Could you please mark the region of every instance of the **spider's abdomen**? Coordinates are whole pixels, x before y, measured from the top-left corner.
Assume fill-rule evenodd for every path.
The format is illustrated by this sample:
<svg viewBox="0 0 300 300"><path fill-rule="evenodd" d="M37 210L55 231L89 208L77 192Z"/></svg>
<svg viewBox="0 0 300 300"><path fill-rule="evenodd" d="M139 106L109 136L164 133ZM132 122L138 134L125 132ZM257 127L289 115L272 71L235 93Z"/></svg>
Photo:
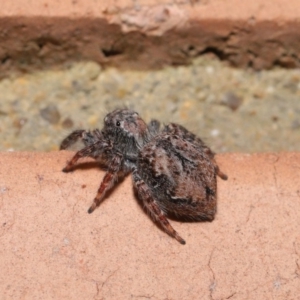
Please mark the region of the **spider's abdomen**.
<svg viewBox="0 0 300 300"><path fill-rule="evenodd" d="M216 209L216 171L213 163L206 150L208 148L203 144L202 148L183 138L183 135L170 134L164 131L143 147L139 154L137 162L137 171L140 176L150 188L153 195L162 210L171 215L176 215L187 219L198 220L213 220Z"/></svg>

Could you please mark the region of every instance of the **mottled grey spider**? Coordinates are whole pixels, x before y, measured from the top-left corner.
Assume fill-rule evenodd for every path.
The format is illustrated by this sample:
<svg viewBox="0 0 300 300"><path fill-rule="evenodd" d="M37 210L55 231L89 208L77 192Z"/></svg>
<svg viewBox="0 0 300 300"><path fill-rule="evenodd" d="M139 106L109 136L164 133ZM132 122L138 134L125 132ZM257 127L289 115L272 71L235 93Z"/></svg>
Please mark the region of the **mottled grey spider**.
<svg viewBox="0 0 300 300"><path fill-rule="evenodd" d="M172 123L160 130L160 123L153 119L148 125L142 120L138 113L128 109L117 109L107 115L104 120L104 126L102 130L95 129L91 132L84 130L77 130L73 132L62 141L60 149L66 149L81 138L85 146L82 150L78 151L62 171L66 172L71 171L78 160L83 157L91 157L108 168L93 203L87 212L92 213L103 200L107 191L113 187L118 178L132 173L133 183L138 196L153 219L161 226L163 230L182 244L186 243L173 228L168 221L166 216L173 216L194 221L206 220L212 221L216 212L217 175L226 181L227 176L221 172L214 158L214 153L206 146L202 140L180 125Z"/></svg>

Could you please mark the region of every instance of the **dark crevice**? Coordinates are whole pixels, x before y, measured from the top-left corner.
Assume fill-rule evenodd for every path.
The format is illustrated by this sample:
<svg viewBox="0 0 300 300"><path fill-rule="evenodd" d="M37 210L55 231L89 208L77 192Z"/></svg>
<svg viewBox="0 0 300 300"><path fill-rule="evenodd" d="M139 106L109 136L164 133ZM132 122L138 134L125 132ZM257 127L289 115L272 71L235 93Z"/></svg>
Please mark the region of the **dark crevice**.
<svg viewBox="0 0 300 300"><path fill-rule="evenodd" d="M9 55L6 56L1 59L1 64L4 64L8 62L11 58Z"/></svg>
<svg viewBox="0 0 300 300"><path fill-rule="evenodd" d="M115 49L111 48L113 49L101 49L101 50L105 57L108 57L120 55L123 53L121 50Z"/></svg>
<svg viewBox="0 0 300 300"><path fill-rule="evenodd" d="M299 66L299 58L294 54L290 55L283 55L275 60L273 63L273 66L277 66L288 69L292 69L297 67L298 64Z"/></svg>
<svg viewBox="0 0 300 300"><path fill-rule="evenodd" d="M194 45L191 44L189 45L188 46L181 49L181 52L187 57L194 57L198 54L198 50L197 49Z"/></svg>
<svg viewBox="0 0 300 300"><path fill-rule="evenodd" d="M254 60L256 59L258 55L253 51L249 49L247 51L249 58L249 62L248 60L247 67L250 68L254 68Z"/></svg>
<svg viewBox="0 0 300 300"><path fill-rule="evenodd" d="M254 67L254 63L252 59L250 59L247 64L248 69L249 68L253 68Z"/></svg>
<svg viewBox="0 0 300 300"><path fill-rule="evenodd" d="M210 54L212 53L213 54L219 58L220 60L224 60L229 56L227 55L223 52L223 51L216 47L210 46L209 46L199 53L199 55Z"/></svg>
<svg viewBox="0 0 300 300"><path fill-rule="evenodd" d="M43 37L36 39L36 43L41 50L45 45L50 44L57 46L58 46L62 43L60 41L51 37Z"/></svg>

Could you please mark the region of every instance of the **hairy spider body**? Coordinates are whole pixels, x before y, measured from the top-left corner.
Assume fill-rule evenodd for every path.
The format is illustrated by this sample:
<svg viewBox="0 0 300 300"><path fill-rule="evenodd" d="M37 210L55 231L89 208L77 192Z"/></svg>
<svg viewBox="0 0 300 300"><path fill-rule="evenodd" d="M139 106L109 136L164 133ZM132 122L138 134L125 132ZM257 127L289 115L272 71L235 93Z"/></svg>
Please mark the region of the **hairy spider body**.
<svg viewBox="0 0 300 300"><path fill-rule="evenodd" d="M104 199L106 192L113 187L119 177L132 173L133 183L138 196L153 219L161 226L163 230L182 244L186 243L173 228L168 221L166 216L174 216L195 221L204 220L213 220L216 210L217 175L226 181L227 176L220 171L214 158L214 153L206 146L202 140L180 125L171 123L159 131L160 123L154 119L147 125L136 112L128 109L118 109L108 114L104 120L104 126L101 132L97 129L93 131L77 130L72 133L62 141L60 149L66 149L81 138L85 146L82 150L78 151L63 170L65 172L71 171L78 160L83 157L92 157L105 166L107 170L93 203L87 212L91 213Z"/></svg>

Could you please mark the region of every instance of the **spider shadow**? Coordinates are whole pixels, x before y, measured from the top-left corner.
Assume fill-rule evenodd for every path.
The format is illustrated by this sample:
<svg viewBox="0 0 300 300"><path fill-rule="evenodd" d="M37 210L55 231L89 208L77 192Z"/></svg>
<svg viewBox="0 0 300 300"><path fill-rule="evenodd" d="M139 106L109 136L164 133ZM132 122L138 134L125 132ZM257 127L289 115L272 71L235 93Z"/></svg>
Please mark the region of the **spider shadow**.
<svg viewBox="0 0 300 300"><path fill-rule="evenodd" d="M77 170L88 170L97 168L105 171L105 167L100 164L99 162L95 161L85 161L87 162L82 162L78 163L72 167L72 169L66 173L71 173Z"/></svg>
<svg viewBox="0 0 300 300"><path fill-rule="evenodd" d="M175 214L169 213L165 213L166 218L169 220L170 220L183 223L195 223L210 222L213 220L205 219L194 219L177 215ZM133 186L134 194L134 195L142 211L152 220L156 227L162 231L162 232L166 233L162 226L151 216L149 212L143 204L143 201L139 198L137 190Z"/></svg>

